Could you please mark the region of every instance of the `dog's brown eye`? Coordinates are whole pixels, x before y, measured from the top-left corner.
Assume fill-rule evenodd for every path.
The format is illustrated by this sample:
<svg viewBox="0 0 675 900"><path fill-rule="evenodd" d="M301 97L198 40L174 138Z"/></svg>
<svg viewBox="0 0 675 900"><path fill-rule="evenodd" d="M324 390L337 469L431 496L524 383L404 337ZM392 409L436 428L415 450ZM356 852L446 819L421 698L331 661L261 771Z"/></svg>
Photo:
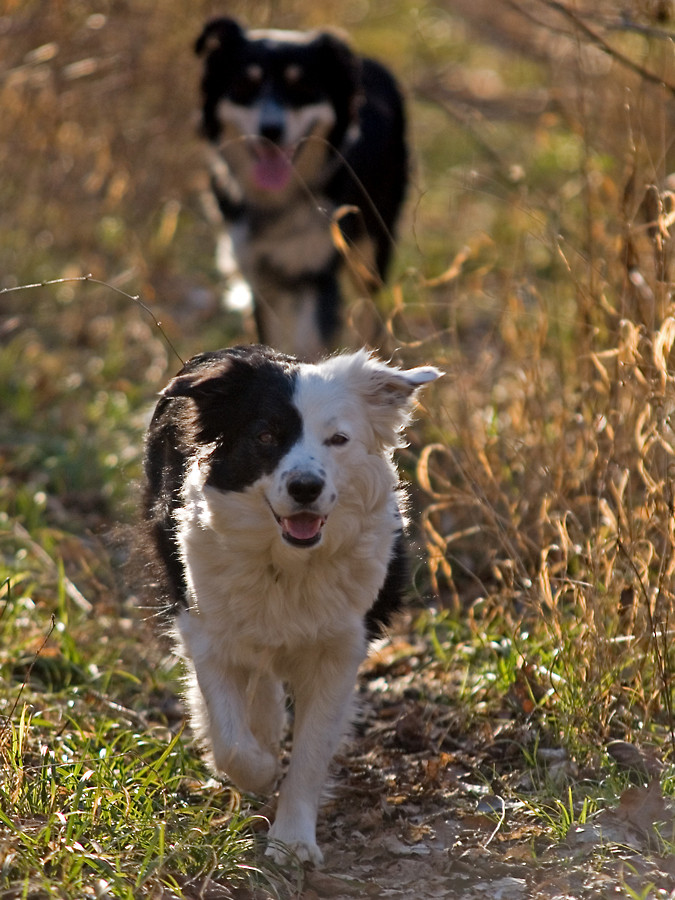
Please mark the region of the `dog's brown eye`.
<svg viewBox="0 0 675 900"><path fill-rule="evenodd" d="M277 440L275 435L270 431L261 431L257 436L257 440L261 443L267 445L271 445L276 444Z"/></svg>
<svg viewBox="0 0 675 900"><path fill-rule="evenodd" d="M334 433L326 442L327 445L332 446L341 446L345 444L349 441L349 437L342 433Z"/></svg>

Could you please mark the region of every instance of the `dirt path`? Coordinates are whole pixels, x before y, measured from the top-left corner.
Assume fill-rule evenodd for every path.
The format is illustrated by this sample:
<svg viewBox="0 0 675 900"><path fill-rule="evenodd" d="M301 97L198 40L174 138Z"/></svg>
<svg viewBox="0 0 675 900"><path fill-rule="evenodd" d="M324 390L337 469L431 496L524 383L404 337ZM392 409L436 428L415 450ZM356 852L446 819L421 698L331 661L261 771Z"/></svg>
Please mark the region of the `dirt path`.
<svg viewBox="0 0 675 900"><path fill-rule="evenodd" d="M528 737L522 725L504 720L465 730L446 694L447 675L432 667L423 668L415 646L402 654L400 644L373 658L365 669L362 684L362 712L355 735L347 742L344 755L337 758L333 794L320 815L319 842L325 852L325 867L308 873L296 896L306 900L371 898L523 900L529 898L675 897L675 859L664 845L654 846L653 819L675 820L672 808L663 801L657 781L655 791L637 786L616 808L603 813L598 825L587 824L555 843L545 823L536 818L521 799L530 779L521 749ZM565 768L564 751L558 751L556 764ZM562 800L568 789L561 783Z"/></svg>
<svg viewBox="0 0 675 900"><path fill-rule="evenodd" d="M225 897L241 900L352 900L356 898L423 900L450 898L469 900L587 900L591 898L675 898L675 808L662 797L658 778L631 788L594 818L573 828L556 842L554 829L526 801L536 790L522 750L532 745L534 727L520 712L468 723L460 705L452 700L452 677L431 659L429 647L409 644L402 636L366 662L360 684L360 711L354 731L335 760L332 790L319 815L318 839L326 860L321 870L279 872L277 892L237 890L211 894L209 890L194 895L206 900ZM569 788L585 778L600 779L603 772L579 772L561 748L545 750L550 776L559 778L558 798L566 802Z"/></svg>

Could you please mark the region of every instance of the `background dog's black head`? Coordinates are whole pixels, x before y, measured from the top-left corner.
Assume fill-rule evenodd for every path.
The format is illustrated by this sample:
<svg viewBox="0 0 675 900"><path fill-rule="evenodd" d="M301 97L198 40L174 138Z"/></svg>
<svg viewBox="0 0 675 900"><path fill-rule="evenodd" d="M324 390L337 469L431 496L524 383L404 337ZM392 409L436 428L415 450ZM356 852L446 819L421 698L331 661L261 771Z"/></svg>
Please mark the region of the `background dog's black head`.
<svg viewBox="0 0 675 900"><path fill-rule="evenodd" d="M287 193L294 173L311 186L320 173L331 147L339 148L352 124L356 123L359 100L359 59L341 39L327 31L299 32L268 30L246 30L230 18L218 18L207 23L195 46L196 52L204 57L202 126L205 136L216 145L247 194L270 195Z"/></svg>

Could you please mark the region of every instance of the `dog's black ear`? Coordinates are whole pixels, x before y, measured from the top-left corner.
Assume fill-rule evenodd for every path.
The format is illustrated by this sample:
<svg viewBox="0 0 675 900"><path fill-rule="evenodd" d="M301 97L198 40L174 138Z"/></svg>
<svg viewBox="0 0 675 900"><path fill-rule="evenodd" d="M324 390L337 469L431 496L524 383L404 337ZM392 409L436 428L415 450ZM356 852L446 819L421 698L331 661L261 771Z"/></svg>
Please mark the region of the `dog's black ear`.
<svg viewBox="0 0 675 900"><path fill-rule="evenodd" d="M205 378L204 373L191 373L174 377L160 392L160 396L165 398L188 397L194 397L204 392L204 386L210 379Z"/></svg>
<svg viewBox="0 0 675 900"><path fill-rule="evenodd" d="M356 93L360 86L361 64L359 56L354 52L345 40L330 31L320 31L315 40L315 44L320 51L323 65L327 71L331 73L344 92L351 95Z"/></svg>
<svg viewBox="0 0 675 900"><path fill-rule="evenodd" d="M175 376L164 389L160 392L160 396L166 398L189 397L196 399L204 398L217 392L218 388L222 386L221 376L225 373L221 369L217 374L198 372Z"/></svg>
<svg viewBox="0 0 675 900"><path fill-rule="evenodd" d="M159 394L164 398L191 397L197 401L223 391L223 378L232 367L233 363L232 359L220 358L216 364L210 365L206 368L199 368L192 371L184 370L174 377Z"/></svg>
<svg viewBox="0 0 675 900"><path fill-rule="evenodd" d="M243 38L243 31L240 25L233 19L225 17L209 20L195 43L195 53L199 56L206 55L216 50L220 50L239 41Z"/></svg>

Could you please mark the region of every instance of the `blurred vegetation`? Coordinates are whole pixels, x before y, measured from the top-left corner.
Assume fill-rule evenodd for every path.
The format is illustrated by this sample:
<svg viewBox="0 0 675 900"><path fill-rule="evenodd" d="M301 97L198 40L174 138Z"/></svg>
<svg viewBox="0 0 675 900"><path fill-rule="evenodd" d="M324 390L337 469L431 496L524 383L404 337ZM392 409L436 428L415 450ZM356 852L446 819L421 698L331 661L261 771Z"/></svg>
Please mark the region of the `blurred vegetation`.
<svg viewBox="0 0 675 900"><path fill-rule="evenodd" d="M251 24L295 28L331 24L346 30L358 49L387 61L406 88L415 164L392 283L379 300L396 360L437 363L449 373L427 402L402 461L412 480L424 558L415 577L419 606L436 606L419 620L436 660L451 669L458 640L485 648L508 639L510 661L495 703L517 685L528 698L511 715L536 725L537 740L562 743L581 760L594 756L613 738L647 743L669 766L675 741L673 706L674 441L672 228L674 219L675 22L671 0L637 0L618 8L607 0L586 6L549 0L443 0L432 5L390 0L353 0L336 7L302 1L228 3L226 11ZM0 8L0 580L4 580L0 752L10 773L3 782L0 864L7 884L29 883L15 843L29 822L49 822L52 831L31 845L35 858L49 849L56 874L77 840L60 829L58 793L72 803L71 783L43 782L41 798L27 796L21 768L65 742L84 758L118 727L134 736L166 722L176 676L120 573L136 508L144 426L155 394L180 363L154 319L183 359L203 349L252 338L251 322L223 308L214 252L217 231L203 153L196 132L199 65L190 48L205 18L224 9L214 2L2 0ZM144 718L116 726L110 709L101 720L81 705L93 695ZM468 695L455 696L449 679L446 699L468 705L464 727L475 725ZM129 876L110 865L101 877L126 885ZM171 743L165 785L175 777L177 746ZM82 897L79 868L66 895ZM182 856L170 872L190 870ZM156 846L148 831L138 846ZM138 817L158 815L152 805Z"/></svg>

